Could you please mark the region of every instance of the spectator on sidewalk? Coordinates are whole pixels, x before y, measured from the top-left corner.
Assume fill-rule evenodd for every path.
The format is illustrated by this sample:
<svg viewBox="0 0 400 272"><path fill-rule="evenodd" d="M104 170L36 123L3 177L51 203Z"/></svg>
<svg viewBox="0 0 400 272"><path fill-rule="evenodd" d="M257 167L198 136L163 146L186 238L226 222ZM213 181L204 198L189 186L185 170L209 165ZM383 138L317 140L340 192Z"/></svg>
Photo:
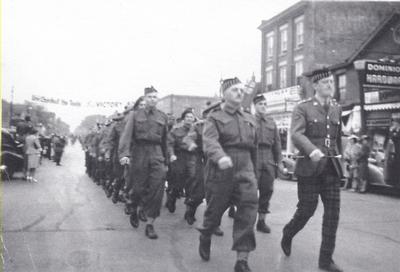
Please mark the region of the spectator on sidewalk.
<svg viewBox="0 0 400 272"><path fill-rule="evenodd" d="M358 165L357 161L359 157L361 149L361 147L358 143L358 139L360 139L355 135L350 135L348 139L349 139L349 141L346 146L344 153L345 167L347 173L346 174L346 179L345 183L343 187L344 190L351 188L355 188L358 182Z"/></svg>
<svg viewBox="0 0 400 272"><path fill-rule="evenodd" d="M30 182L37 182L37 181L34 177L36 169L39 165L39 160L41 151L41 147L38 136L38 132L35 128L31 129L28 135L25 139L25 152L27 161L26 163L28 172L27 173L27 181Z"/></svg>
<svg viewBox="0 0 400 272"><path fill-rule="evenodd" d="M367 182L369 174L368 163L368 159L370 155L369 136L365 135L364 134L361 138L361 149L360 154L358 160L359 178L359 182L357 186L356 190L361 193L365 193L367 189Z"/></svg>

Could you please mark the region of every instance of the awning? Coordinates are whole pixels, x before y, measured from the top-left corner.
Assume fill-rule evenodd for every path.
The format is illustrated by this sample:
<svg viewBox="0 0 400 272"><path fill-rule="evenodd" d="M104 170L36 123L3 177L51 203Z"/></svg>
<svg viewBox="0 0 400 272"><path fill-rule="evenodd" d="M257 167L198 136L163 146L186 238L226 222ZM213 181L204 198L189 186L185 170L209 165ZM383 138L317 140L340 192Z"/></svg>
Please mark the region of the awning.
<svg viewBox="0 0 400 272"><path fill-rule="evenodd" d="M364 108L367 111L386 110L400 109L400 102L395 102L397 103L391 103L379 104L369 105L365 105Z"/></svg>

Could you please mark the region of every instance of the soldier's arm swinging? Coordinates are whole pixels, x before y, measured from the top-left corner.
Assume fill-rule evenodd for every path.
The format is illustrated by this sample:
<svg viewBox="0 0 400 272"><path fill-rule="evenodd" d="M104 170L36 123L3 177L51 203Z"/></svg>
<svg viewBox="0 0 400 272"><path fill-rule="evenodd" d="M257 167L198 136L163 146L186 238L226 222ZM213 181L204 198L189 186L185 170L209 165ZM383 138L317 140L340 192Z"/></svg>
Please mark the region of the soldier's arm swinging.
<svg viewBox="0 0 400 272"><path fill-rule="evenodd" d="M133 111L129 114L127 122L121 135L120 138L118 150L119 155L119 159L121 159L125 157L130 157L130 149L132 141L132 137L134 132L134 111Z"/></svg>
<svg viewBox="0 0 400 272"><path fill-rule="evenodd" d="M307 156L309 156L313 151L318 149L305 135L306 128L307 122L304 109L299 105L295 107L295 108L292 115L291 127L290 128L291 136L293 143L298 150L302 153Z"/></svg>
<svg viewBox="0 0 400 272"><path fill-rule="evenodd" d="M219 142L219 135L218 131L217 126L214 119L210 118L208 118L205 122L203 133L203 150L206 155L206 157L216 164L217 164L220 159L227 156Z"/></svg>

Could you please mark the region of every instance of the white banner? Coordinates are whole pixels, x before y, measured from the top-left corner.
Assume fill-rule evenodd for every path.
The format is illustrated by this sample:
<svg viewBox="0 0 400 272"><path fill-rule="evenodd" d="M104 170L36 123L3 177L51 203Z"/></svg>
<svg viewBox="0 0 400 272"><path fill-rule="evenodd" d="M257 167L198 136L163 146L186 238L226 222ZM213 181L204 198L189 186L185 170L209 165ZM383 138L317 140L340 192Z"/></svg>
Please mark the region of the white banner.
<svg viewBox="0 0 400 272"><path fill-rule="evenodd" d="M35 95L32 95L31 100L34 102L59 105L65 106L82 107L91 107L112 108L118 108L122 107L122 106L127 103L112 101L100 101L96 102L92 101L83 102L79 101L74 101L70 99L64 99L48 97Z"/></svg>

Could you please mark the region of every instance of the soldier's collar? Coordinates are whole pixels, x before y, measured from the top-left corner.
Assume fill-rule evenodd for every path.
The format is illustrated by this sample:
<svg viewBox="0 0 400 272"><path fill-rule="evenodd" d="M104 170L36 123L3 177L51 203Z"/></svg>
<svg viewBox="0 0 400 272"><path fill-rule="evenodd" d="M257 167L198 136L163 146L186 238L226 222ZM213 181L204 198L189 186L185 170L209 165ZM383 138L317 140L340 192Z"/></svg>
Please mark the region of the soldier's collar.
<svg viewBox="0 0 400 272"><path fill-rule="evenodd" d="M266 114L262 113L256 113L256 117L257 117L266 121L267 119L267 118Z"/></svg>
<svg viewBox="0 0 400 272"><path fill-rule="evenodd" d="M227 103L225 103L223 107L223 110L232 115L236 113L237 111L240 114L242 114L240 107L238 108L235 107Z"/></svg>
<svg viewBox="0 0 400 272"><path fill-rule="evenodd" d="M323 102L322 104L321 102L314 94L312 101L313 101L313 105L316 106L321 105L319 106L323 106ZM328 99L328 103L329 105L333 105L335 104L335 100L331 97L329 98Z"/></svg>

